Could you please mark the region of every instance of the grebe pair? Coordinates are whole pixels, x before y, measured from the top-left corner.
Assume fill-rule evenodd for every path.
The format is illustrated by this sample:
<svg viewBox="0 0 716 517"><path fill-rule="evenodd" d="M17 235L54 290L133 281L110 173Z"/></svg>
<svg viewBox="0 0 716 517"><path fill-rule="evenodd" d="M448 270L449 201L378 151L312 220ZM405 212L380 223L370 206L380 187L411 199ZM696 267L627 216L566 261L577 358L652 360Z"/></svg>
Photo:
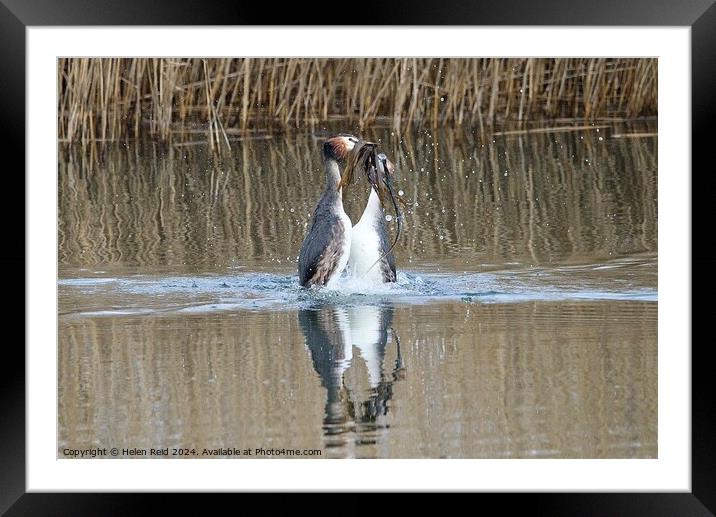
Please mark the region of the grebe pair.
<svg viewBox="0 0 716 517"><path fill-rule="evenodd" d="M396 282L395 260L388 241L379 194L376 190L378 178L369 176L392 173L392 164L382 155L375 167L382 170L371 169L368 173L371 186L371 193L361 218L354 227L343 207L340 165L344 165L349 154L361 141L354 136L341 134L328 139L322 147L322 151L326 176L326 187L317 204L309 230L302 244L298 262L299 282L301 286L333 286L347 266L351 277L363 279L367 282Z"/></svg>

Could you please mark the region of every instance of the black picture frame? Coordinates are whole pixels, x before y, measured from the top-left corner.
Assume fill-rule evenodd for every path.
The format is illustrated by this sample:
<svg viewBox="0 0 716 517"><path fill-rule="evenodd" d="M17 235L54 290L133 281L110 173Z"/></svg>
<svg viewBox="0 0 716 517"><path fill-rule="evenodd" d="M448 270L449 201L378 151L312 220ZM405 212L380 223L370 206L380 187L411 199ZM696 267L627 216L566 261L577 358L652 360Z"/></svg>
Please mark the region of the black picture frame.
<svg viewBox="0 0 716 517"><path fill-rule="evenodd" d="M579 0L510 0L471 2L445 0L403 3L363 2L360 9L378 14L370 22L397 25L524 25L691 26L692 134L692 170L702 169L698 190L692 190L692 221L709 223L710 187L702 183L713 178L710 148L713 144L716 110L716 0L700 0L655 2L648 0L603 0L599 2ZM20 158L12 171L25 170L25 33L27 26L150 25L279 25L300 22L310 25L342 25L349 15L340 15L336 8L321 9L319 4L309 8L303 3L272 10L268 19L265 5L258 4L181 0L124 0L118 3L107 0L0 0L0 73L3 89L0 99L2 118L0 141L6 156ZM714 404L708 339L700 339L692 349L692 491L688 493L513 494L488 496L508 511L526 503L536 514L563 515L715 515L716 503ZM0 512L9 515L84 515L127 514L139 507L145 511L166 510L166 498L118 494L26 493L25 416L25 353L18 340L6 339L4 369L0 379L1 414L0 441ZM25 210L9 201L0 204L6 236L10 236L1 260L8 272L23 270L26 276L25 227L14 223ZM692 266L704 266L698 285L706 293L713 281L705 268L715 263L707 251L692 253ZM13 198L24 203L25 176L7 171L4 180L16 182ZM7 281L21 283L24 301L25 278L11 274ZM708 304L692 304L693 314L709 310ZM16 303L11 310L24 313L25 304ZM701 232L693 231L692 235L710 236L708 226ZM692 343L663 343L659 346L688 346ZM6 312L9 322L13 315Z"/></svg>

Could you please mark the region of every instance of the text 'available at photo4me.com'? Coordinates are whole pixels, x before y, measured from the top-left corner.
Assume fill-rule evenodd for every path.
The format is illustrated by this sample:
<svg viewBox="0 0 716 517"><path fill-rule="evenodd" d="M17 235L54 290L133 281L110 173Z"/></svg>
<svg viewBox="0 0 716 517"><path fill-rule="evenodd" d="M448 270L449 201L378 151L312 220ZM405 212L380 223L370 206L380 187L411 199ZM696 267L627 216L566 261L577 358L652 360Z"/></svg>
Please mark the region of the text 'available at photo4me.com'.
<svg viewBox="0 0 716 517"><path fill-rule="evenodd" d="M119 448L115 447L109 448L98 447L82 449L65 448L60 451L60 458L86 459L99 458L126 458L145 457L150 458L154 457L161 458L173 457L186 458L211 458L224 457L263 458L278 457L282 458L291 457L322 457L322 449L302 449L279 447L236 448L232 447L208 448L145 448L127 447Z"/></svg>

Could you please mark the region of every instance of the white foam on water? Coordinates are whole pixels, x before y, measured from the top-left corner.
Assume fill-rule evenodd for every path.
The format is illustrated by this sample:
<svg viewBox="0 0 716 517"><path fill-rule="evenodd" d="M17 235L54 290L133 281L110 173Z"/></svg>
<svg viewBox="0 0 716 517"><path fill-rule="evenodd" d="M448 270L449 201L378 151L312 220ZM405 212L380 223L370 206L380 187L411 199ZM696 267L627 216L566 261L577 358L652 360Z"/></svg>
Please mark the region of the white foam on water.
<svg viewBox="0 0 716 517"><path fill-rule="evenodd" d="M471 303L520 303L542 301L627 301L658 302L657 288L635 286L625 277L605 278L597 272L600 268L614 264L567 266L551 268L511 268L501 271L458 273L445 273L399 271L394 284L351 277L344 273L332 287L305 289L299 286L295 274L247 273L195 276L135 276L104 278L76 278L59 280L60 292L66 298L75 288L82 291L82 308L63 306L65 314L92 316L116 316L166 312L201 313L246 310L281 310L305 308L328 303L349 306L357 304L420 304L456 301ZM641 263L633 262L630 267L638 267Z"/></svg>

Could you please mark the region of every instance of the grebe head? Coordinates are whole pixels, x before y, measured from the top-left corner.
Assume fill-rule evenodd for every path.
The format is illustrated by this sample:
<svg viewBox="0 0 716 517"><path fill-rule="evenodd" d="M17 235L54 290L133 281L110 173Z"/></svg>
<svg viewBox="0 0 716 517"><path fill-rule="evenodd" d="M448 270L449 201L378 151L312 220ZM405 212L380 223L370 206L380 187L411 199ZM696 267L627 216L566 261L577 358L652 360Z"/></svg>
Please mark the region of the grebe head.
<svg viewBox="0 0 716 517"><path fill-rule="evenodd" d="M395 165L387 157L384 153L378 153L377 158L378 162L381 163L385 172L390 175L393 175L395 171Z"/></svg>
<svg viewBox="0 0 716 517"><path fill-rule="evenodd" d="M365 170L369 181L373 188L380 197L383 198L384 188L382 185L389 184L395 171L395 165L387 157L384 153L380 153L375 156L375 167L369 167Z"/></svg>
<svg viewBox="0 0 716 517"><path fill-rule="evenodd" d="M341 163L345 161L349 154L356 146L360 141L360 139L350 134L338 134L327 139L323 145L323 153L324 159L331 159Z"/></svg>

